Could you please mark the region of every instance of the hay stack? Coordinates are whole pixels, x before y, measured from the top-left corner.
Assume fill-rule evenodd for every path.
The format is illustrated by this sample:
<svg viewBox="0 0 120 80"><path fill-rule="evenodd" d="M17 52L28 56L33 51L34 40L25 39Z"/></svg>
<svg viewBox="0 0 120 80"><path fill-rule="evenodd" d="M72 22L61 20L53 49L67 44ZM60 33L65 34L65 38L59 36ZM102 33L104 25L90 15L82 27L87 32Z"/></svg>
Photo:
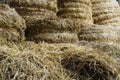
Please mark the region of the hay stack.
<svg viewBox="0 0 120 80"><path fill-rule="evenodd" d="M24 40L25 39L24 35L24 31L26 27L25 22L17 13L14 9L11 9L8 5L2 4L0 4L0 37L7 40L8 41L20 42Z"/></svg>
<svg viewBox="0 0 120 80"><path fill-rule="evenodd" d="M70 42L72 43L78 41L78 36L76 35L80 32L81 28L80 30L80 26L79 22L69 19L66 19L59 18L55 19L50 19L40 20L35 23L36 25L33 27L31 27L27 28L26 33L27 38L28 40L37 41L35 42L43 41L51 43L66 43Z"/></svg>
<svg viewBox="0 0 120 80"><path fill-rule="evenodd" d="M57 0L13 0L10 2L10 6L15 8L18 13L25 19L28 27L33 26L35 21L42 19L51 18L55 18L56 17L57 7Z"/></svg>
<svg viewBox="0 0 120 80"><path fill-rule="evenodd" d="M19 48L21 51L17 53L11 55L4 59L0 62L0 79L3 80L9 79L10 80L14 79L23 80L31 80L29 79L38 80L86 80L91 78L91 79L95 78L97 80L117 80L118 76L118 69L116 64L114 60L106 55L102 54L97 54L98 52L90 48L82 46L79 47L75 45L71 44L55 44L39 43L39 45L34 43L28 42L26 43L20 44L23 46L18 46L18 50ZM112 65L111 63L112 61ZM86 72L88 73L85 73Z"/></svg>
<svg viewBox="0 0 120 80"><path fill-rule="evenodd" d="M103 25L120 25L120 8L118 2L115 0L91 0L92 4L93 14L94 23L96 24Z"/></svg>
<svg viewBox="0 0 120 80"><path fill-rule="evenodd" d="M89 49L91 48L85 47L78 47L80 48L74 46L74 48L70 46L71 47L66 46L68 47L62 48L62 51L64 51L62 55L62 64L68 74L68 75L72 77L72 79L79 80L119 80L118 77L118 73L116 69L115 71L115 67L119 67L115 64L114 60L106 55L102 54L104 53L97 52L94 50ZM111 64L112 63L114 64Z"/></svg>
<svg viewBox="0 0 120 80"><path fill-rule="evenodd" d="M96 25L91 25L93 26L83 27L82 28L82 29L80 33L79 34L79 40L82 41L80 40L85 40L91 42L97 41L96 42L98 41L99 42L104 42L115 43L119 42L120 38L119 33L120 35L120 27L118 26L110 26Z"/></svg>
<svg viewBox="0 0 120 80"><path fill-rule="evenodd" d="M80 21L81 25L88 25L93 23L92 16L91 4L90 0L58 0L58 9L59 7L58 16L59 16L63 18L65 18L76 19Z"/></svg>

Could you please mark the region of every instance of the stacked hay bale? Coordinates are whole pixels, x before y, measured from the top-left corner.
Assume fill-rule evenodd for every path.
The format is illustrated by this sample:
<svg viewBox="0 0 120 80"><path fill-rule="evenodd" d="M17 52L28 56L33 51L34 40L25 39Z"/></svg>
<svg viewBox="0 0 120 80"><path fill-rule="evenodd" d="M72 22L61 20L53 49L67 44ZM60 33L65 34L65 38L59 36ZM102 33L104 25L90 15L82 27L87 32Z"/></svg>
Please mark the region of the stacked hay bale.
<svg viewBox="0 0 120 80"><path fill-rule="evenodd" d="M20 15L22 15L25 19L28 27L26 31L26 35L28 40L34 40L35 42L44 41L52 43L61 43L65 42L66 43L70 42L74 42L78 41L78 39L77 35L80 30L79 23L80 22L69 19L65 19L59 18L56 16L57 8L57 1L55 0L14 0L10 2L11 6L16 8L16 9Z"/></svg>
<svg viewBox="0 0 120 80"><path fill-rule="evenodd" d="M103 25L120 25L120 8L118 2L115 0L91 0L92 4L93 14L94 23L96 24Z"/></svg>
<svg viewBox="0 0 120 80"><path fill-rule="evenodd" d="M97 25L90 25L92 26L84 27L83 27L81 32L79 34L79 40L82 41L80 40L85 40L91 42L105 42L114 43L118 43L120 39L120 36L117 34L120 34L120 27L118 26L111 26Z"/></svg>
<svg viewBox="0 0 120 80"><path fill-rule="evenodd" d="M34 27L30 27L28 28L26 33L27 35L27 39L30 40L34 40L36 42L43 41L51 43L67 43L72 42L70 43L76 42L78 41L78 37L77 34L79 33L80 29L79 22L71 20L72 19L66 19L58 18L56 19L50 19L40 20L35 23L36 25Z"/></svg>
<svg viewBox="0 0 120 80"><path fill-rule="evenodd" d="M8 41L20 42L24 40L25 39L24 32L24 31L26 27L25 22L25 20L24 20L19 16L15 10L10 8L9 6L4 4L0 4L0 36L2 41L2 39Z"/></svg>
<svg viewBox="0 0 120 80"><path fill-rule="evenodd" d="M58 0L58 6L59 10L57 15L63 18L68 18L72 19L79 20L79 23L82 23L80 24L85 26L88 25L93 24L92 15L91 3L90 0Z"/></svg>
<svg viewBox="0 0 120 80"><path fill-rule="evenodd" d="M64 43L62 42L66 43L71 42L71 43L76 42L78 41L78 37L77 35L80 31L81 30L81 26L83 26L88 25L93 23L92 19L92 15L91 6L90 0L85 1L79 0L80 1L64 0L58 0L58 6L59 10L57 14L62 18L52 19L46 19L42 21L43 20L39 20L34 27L35 30L33 32L33 29L28 29L27 34L31 34L29 36L33 35L32 37L28 37L30 41L31 40L35 40L36 42L43 41L49 42L52 43Z"/></svg>
<svg viewBox="0 0 120 80"><path fill-rule="evenodd" d="M15 8L18 13L26 20L27 26L28 27L33 26L35 21L42 19L42 20L48 18L55 18L56 17L57 7L57 1L55 0L11 0L10 2L10 6Z"/></svg>

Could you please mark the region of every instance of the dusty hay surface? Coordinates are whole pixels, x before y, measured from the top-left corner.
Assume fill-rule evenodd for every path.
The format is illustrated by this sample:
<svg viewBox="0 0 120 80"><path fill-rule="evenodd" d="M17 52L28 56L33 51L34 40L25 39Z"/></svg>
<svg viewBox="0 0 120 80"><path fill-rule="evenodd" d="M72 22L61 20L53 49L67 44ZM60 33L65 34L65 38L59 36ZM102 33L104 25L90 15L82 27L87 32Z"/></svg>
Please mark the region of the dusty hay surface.
<svg viewBox="0 0 120 80"><path fill-rule="evenodd" d="M79 28L81 28L79 23L80 22L69 19L66 19L59 18L55 19L49 19L41 20L37 21L33 27L30 27L26 29L26 36L28 40L33 40L37 42L44 41L51 43L59 43L68 42L66 43L70 42L74 42L78 41L78 39L77 35L80 31L81 29Z"/></svg>
<svg viewBox="0 0 120 80"><path fill-rule="evenodd" d="M92 15L91 3L90 0L83 0L85 1L81 0L58 0L58 7L59 11L58 11L57 15L63 18L78 19L80 19L81 25L85 25L86 23L86 25L93 24Z"/></svg>
<svg viewBox="0 0 120 80"><path fill-rule="evenodd" d="M29 80L52 80L86 80L89 78L93 79L92 80L96 79L105 80L117 80L118 76L118 68L115 60L114 60L106 55L99 53L91 48L88 48L83 46L79 46L71 44L54 44L42 43L36 44L33 42L24 42L26 43L21 43L21 44L15 47L15 45L11 45L10 48L7 46L10 50L14 49L15 50L18 49L16 53L15 52L15 51L12 52L6 51L8 49L3 50L2 48L0 49L1 53L6 54L3 52L7 52L5 53L10 54L6 57L1 59L0 62L0 79L3 80L9 79L10 80L14 80L12 79L19 80L24 80L22 79ZM5 46L4 44L3 47ZM82 70L82 74L81 72Z"/></svg>
<svg viewBox="0 0 120 80"><path fill-rule="evenodd" d="M92 11L93 15L94 22L95 24L106 25L119 25L120 23L119 18L120 20L120 10L119 12L120 8L118 2L115 0L91 0L92 4L92 9L93 13Z"/></svg>
<svg viewBox="0 0 120 80"><path fill-rule="evenodd" d="M57 5L57 0L14 0L10 1L10 6L16 9L17 12L26 20L27 26L28 27L33 25L35 21L36 23L37 20L41 20L42 18L42 20L47 18L51 18L52 17L53 18L54 17L55 19L56 15L57 10L58 12Z"/></svg>
<svg viewBox="0 0 120 80"><path fill-rule="evenodd" d="M11 8L7 5L3 4L0 4L0 34L1 38L4 38L8 41L20 42L24 40L25 39L24 35L24 31L26 27L25 22L26 21L22 19L15 10Z"/></svg>

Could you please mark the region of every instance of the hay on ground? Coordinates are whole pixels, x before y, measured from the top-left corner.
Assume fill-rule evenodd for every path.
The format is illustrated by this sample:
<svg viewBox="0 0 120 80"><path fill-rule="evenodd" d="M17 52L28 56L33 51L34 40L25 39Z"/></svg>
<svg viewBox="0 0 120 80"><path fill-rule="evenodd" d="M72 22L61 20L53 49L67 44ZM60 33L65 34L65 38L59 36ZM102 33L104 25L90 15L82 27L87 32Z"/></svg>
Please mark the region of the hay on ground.
<svg viewBox="0 0 120 80"><path fill-rule="evenodd" d="M120 25L120 20L119 22L120 14L120 8L118 2L115 0L91 0L92 4L93 14L94 23L96 24L103 25Z"/></svg>
<svg viewBox="0 0 120 80"><path fill-rule="evenodd" d="M81 22L82 20L81 24L83 21L84 25L86 25L84 24L88 25L93 23L92 17L92 13L91 4L90 0L83 0L85 1L81 0L58 0L58 6L59 10L57 14L59 16L63 18L78 19L80 19Z"/></svg>
<svg viewBox="0 0 120 80"><path fill-rule="evenodd" d="M24 40L25 39L24 32L24 31L26 28L25 20L20 17L15 10L10 8L9 6L4 4L0 4L0 32L1 38L4 38L8 41L20 42Z"/></svg>
<svg viewBox="0 0 120 80"><path fill-rule="evenodd" d="M106 80L117 80L118 76L118 70L116 62L111 58L106 55L102 54L99 53L91 48L86 47L82 46L79 46L71 44L53 44L41 43L37 44L29 42L25 43L20 44L22 45L18 45L18 49L21 51L19 53L15 53L11 52L12 55L11 55L4 59L0 62L0 79L4 80L8 79L10 80L17 79L24 80L22 79L29 80L31 79L36 80L74 80L72 79L79 80L87 80L88 78L94 79L92 78L99 80L97 79Z"/></svg>

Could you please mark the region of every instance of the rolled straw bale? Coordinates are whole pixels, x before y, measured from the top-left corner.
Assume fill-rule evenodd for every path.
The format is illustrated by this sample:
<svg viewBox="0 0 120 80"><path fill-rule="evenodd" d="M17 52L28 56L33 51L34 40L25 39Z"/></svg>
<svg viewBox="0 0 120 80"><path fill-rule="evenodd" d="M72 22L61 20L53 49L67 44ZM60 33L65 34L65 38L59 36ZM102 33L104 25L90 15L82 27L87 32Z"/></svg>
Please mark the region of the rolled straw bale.
<svg viewBox="0 0 120 80"><path fill-rule="evenodd" d="M27 7L26 8L28 7L33 8L31 7L37 7L35 8L39 7L38 8L48 9L56 12L57 10L57 3L56 5L57 1L58 0L12 0L10 3L11 6L16 7L25 7L23 8ZM34 8L33 9L34 12ZM29 9L30 8L28 8L28 9Z"/></svg>
<svg viewBox="0 0 120 80"><path fill-rule="evenodd" d="M9 6L4 4L0 4L0 34L2 38L4 38L9 41L19 42L24 40L25 39L24 35L24 31L26 27L25 20L20 17L14 9L9 8Z"/></svg>
<svg viewBox="0 0 120 80"><path fill-rule="evenodd" d="M83 21L84 25L87 24L92 24L93 22L92 17L92 13L91 4L90 0L83 0L85 1L81 0L58 0L58 6L59 10L57 14L57 15L63 18L77 19L81 19L80 20L82 24Z"/></svg>
<svg viewBox="0 0 120 80"><path fill-rule="evenodd" d="M81 28L80 29L80 25L78 21L75 21L71 19L67 19L58 18L54 19L49 19L39 20L35 23L33 24L35 24L34 27L31 27L27 28L26 33L28 34L26 35L36 34L50 32L66 32L67 31L72 33L76 33L80 32Z"/></svg>
<svg viewBox="0 0 120 80"><path fill-rule="evenodd" d="M31 26L33 26L36 21L41 19L52 18L56 17L57 7L57 0L12 0L10 3L11 7L14 7L19 14L25 19L28 27Z"/></svg>
<svg viewBox="0 0 120 80"><path fill-rule="evenodd" d="M92 41L107 42L115 42L115 43L119 42L120 36L117 34L120 34L120 27L118 26L111 26L97 25L92 25L94 26L82 27L80 34L79 32L79 40L84 40L92 42Z"/></svg>
<svg viewBox="0 0 120 80"><path fill-rule="evenodd" d="M34 27L31 27L27 28L26 33L26 35L27 39L32 40L38 41L37 42L41 40L41 41L54 42L58 42L56 43L61 42L74 42L74 41L76 42L78 40L77 35L80 31L81 30L80 27L81 29L79 22L77 21L75 21L71 19L66 19L59 18L55 19L50 19L40 20L36 22Z"/></svg>
<svg viewBox="0 0 120 80"><path fill-rule="evenodd" d="M92 4L93 17L94 21L95 24L106 25L120 25L120 20L119 22L120 14L120 8L118 2L115 0L91 0Z"/></svg>
<svg viewBox="0 0 120 80"><path fill-rule="evenodd" d="M28 37L28 40L31 40L37 42L44 41L50 43L73 43L78 41L78 37L77 34L73 33L65 32L57 33L59 32L55 33L42 33L31 36L33 37Z"/></svg>

